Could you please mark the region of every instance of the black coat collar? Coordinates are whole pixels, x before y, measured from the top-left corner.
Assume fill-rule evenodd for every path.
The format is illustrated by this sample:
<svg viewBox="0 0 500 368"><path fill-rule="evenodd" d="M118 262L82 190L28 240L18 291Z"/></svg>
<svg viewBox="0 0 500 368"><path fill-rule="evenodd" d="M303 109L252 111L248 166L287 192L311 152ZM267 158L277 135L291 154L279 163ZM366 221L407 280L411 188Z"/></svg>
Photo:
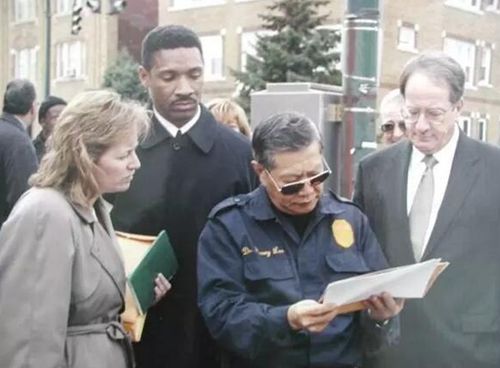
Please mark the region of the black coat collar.
<svg viewBox="0 0 500 368"><path fill-rule="evenodd" d="M201 109L200 117L196 123L187 133L187 134L199 149L206 154L210 151L213 146L218 133L218 124L208 110L202 105L200 105ZM148 149L160 143L164 140L173 138L170 134L153 115L151 125L152 123L151 129L149 133L141 144L141 148Z"/></svg>

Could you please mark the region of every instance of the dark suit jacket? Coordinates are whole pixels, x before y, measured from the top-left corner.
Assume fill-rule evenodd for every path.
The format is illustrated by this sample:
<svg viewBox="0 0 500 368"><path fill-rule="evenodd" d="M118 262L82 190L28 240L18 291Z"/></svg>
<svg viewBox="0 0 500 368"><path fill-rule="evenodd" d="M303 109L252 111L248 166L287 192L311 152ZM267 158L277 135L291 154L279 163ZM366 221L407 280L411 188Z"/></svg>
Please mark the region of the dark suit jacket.
<svg viewBox="0 0 500 368"><path fill-rule="evenodd" d="M420 300L408 300L401 316L401 342L398 347L370 361L366 366L371 367L439 368L456 367L472 368L500 366L500 188L500 149L471 139L460 133L448 184L438 216L422 260L439 257L451 264L440 277L425 298ZM359 165L354 199L366 214L391 266L415 263L410 241L406 199L407 173L412 147L407 140L365 158Z"/></svg>
<svg viewBox="0 0 500 368"><path fill-rule="evenodd" d="M10 212L17 200L28 188L28 179L37 169L38 163L34 148L30 139L25 129L20 121L13 115L4 112L0 117L0 227L7 218Z"/></svg>
<svg viewBox="0 0 500 368"><path fill-rule="evenodd" d="M143 234L156 235L164 228L168 233L179 262L179 269L172 282L173 288L161 302L149 310L141 343L135 347L139 368L167 368L213 367L214 347L197 308L196 271L196 258L198 237L207 220L209 212L217 203L230 196L251 191L256 185L256 179L250 164L252 156L249 142L247 138L216 122L208 110L202 108L200 119L185 135L173 138L157 120L153 118L151 134L138 146L137 153L142 166L136 173L128 191L116 195L111 215L115 228L119 230Z"/></svg>

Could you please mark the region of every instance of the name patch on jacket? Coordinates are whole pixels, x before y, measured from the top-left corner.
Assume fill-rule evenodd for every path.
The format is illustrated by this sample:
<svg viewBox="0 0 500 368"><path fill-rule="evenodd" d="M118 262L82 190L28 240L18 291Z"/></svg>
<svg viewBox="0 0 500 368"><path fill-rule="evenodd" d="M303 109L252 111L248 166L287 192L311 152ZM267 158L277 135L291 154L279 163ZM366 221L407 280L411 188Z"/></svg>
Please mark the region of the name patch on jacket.
<svg viewBox="0 0 500 368"><path fill-rule="evenodd" d="M285 253L284 249L277 246L273 247L272 249L260 250L259 248L255 247L251 248L246 246L241 249L241 252L243 256L247 256L253 253L257 254L257 255L269 258L272 256L280 255Z"/></svg>
<svg viewBox="0 0 500 368"><path fill-rule="evenodd" d="M351 247L354 243L354 233L353 229L351 225L347 220L343 219L337 219L333 221L331 228L333 236L338 245L343 248L347 248Z"/></svg>

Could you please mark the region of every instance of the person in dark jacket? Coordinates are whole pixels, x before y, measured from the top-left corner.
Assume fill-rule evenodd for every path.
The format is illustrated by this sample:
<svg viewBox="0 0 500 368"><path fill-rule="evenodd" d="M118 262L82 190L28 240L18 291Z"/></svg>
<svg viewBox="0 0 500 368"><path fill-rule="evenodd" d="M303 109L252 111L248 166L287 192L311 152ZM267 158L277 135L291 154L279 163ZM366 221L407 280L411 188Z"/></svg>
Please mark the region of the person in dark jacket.
<svg viewBox="0 0 500 368"><path fill-rule="evenodd" d="M149 311L140 343L134 345L138 366L142 368L172 368L216 367L216 347L204 325L196 303L196 249L198 237L206 222L209 211L220 201L230 196L251 191L256 186L256 178L251 169L251 149L247 138L216 121L204 106L200 104L204 67L200 40L194 32L182 26L160 26L151 31L142 42L142 64L139 73L142 83L149 91L152 102L152 125L150 134L136 150L143 167L137 171L129 191L115 196L112 218L116 230L143 234L156 235L163 229L167 231L179 262L179 270L172 280L172 289L168 296Z"/></svg>
<svg viewBox="0 0 500 368"><path fill-rule="evenodd" d="M341 199L331 192L323 194L323 183L331 172L323 156L319 132L309 118L295 113L282 113L269 117L256 128L252 142L255 158L253 166L263 185L251 193L227 199L214 208L199 240L198 276L199 284L199 305L210 331L219 343L228 349L230 358L229 368L272 368L355 367L360 364L363 352L373 352L386 345L394 343L398 335L398 320L394 318L402 308L403 300L395 300L387 293L373 296L366 303L368 311L340 314L336 305L321 302L322 295L328 283L387 267L387 263L366 218L353 203Z"/></svg>
<svg viewBox="0 0 500 368"><path fill-rule="evenodd" d="M16 79L7 84L3 102L3 113L0 118L0 228L7 217L17 200L28 188L28 178L36 171L38 164L33 145L26 129L32 124L36 115L36 93L34 85L29 80Z"/></svg>
<svg viewBox="0 0 500 368"><path fill-rule="evenodd" d="M38 111L38 121L42 128L42 129L33 142L38 160L40 162L46 151L46 143L53 130L59 116L64 108L67 104L67 102L61 98L54 96L48 96L41 104Z"/></svg>

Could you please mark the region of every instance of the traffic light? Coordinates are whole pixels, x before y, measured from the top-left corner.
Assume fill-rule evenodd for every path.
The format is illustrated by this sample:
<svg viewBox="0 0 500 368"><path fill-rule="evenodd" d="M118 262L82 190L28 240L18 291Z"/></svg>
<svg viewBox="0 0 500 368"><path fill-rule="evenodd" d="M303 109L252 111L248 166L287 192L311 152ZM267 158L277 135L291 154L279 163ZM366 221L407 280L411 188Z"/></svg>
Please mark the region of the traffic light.
<svg viewBox="0 0 500 368"><path fill-rule="evenodd" d="M82 18L81 13L83 8L79 5L74 5L72 10L71 25L71 34L73 35L77 35L80 31L82 27L81 24Z"/></svg>
<svg viewBox="0 0 500 368"><path fill-rule="evenodd" d="M94 13L100 13L101 9L101 1L99 0L87 0L86 3L87 7Z"/></svg>
<svg viewBox="0 0 500 368"><path fill-rule="evenodd" d="M109 0L110 2L110 13L108 14L115 14L120 12L125 8L127 3L126 2L125 0Z"/></svg>

